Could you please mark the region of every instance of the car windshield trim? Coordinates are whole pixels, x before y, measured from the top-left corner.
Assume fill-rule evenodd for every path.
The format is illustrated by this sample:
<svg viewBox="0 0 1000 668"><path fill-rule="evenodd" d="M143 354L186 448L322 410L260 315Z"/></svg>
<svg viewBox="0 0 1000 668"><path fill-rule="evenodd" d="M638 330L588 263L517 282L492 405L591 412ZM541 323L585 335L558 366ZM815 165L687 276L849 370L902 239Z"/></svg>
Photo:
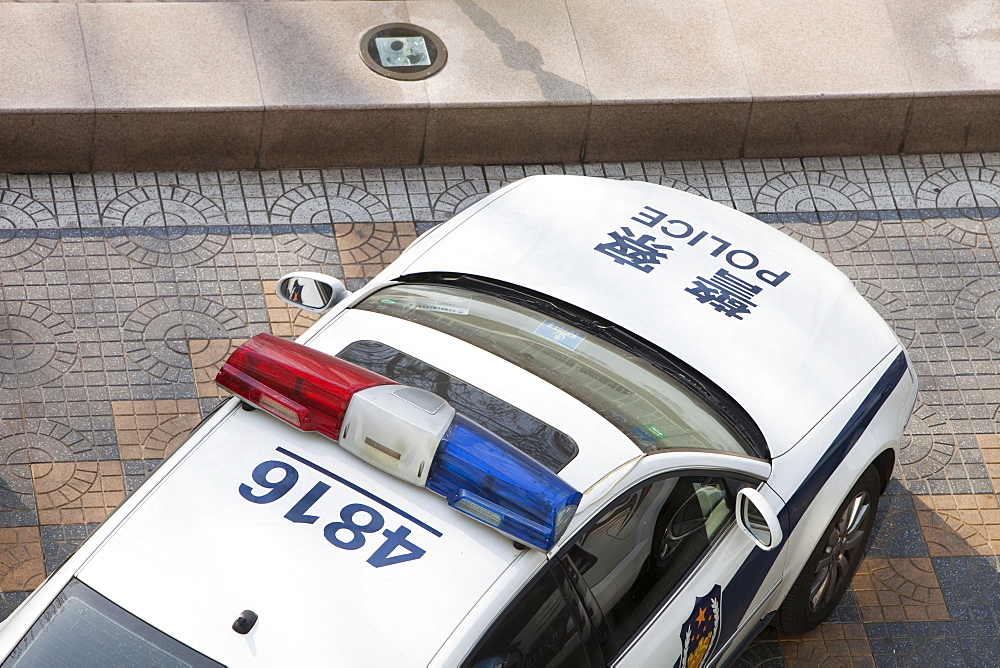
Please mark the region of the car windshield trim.
<svg viewBox="0 0 1000 668"><path fill-rule="evenodd" d="M661 378L676 385L676 391L690 395L688 399L705 404L716 422L738 443L739 453L769 461L769 454L762 434L748 414L724 391L691 367L630 332L604 319L560 301L516 286L467 275L435 274L408 275L370 296L354 307L385 312L391 315L398 311L397 317L426 319L425 313L461 313L463 306L457 303L458 312L438 305L433 308L419 308L408 317L399 309L378 305L379 294L396 286L407 285L458 289L494 299L493 306L535 313L549 319L558 339L567 333L559 329L562 323L584 334L605 349L618 349L624 359L631 359L652 368ZM547 369L548 377L512 358L510 351L490 350L546 379L599 412L645 452L658 452L670 439L663 440L662 430L655 425L639 422L627 428L615 423L607 405L601 410L557 377L551 369ZM685 443L685 439L673 439L674 445L666 445L670 449L706 449L703 445ZM707 448L714 451L736 451L714 446ZM636 432L647 427L652 436ZM550 345L547 352L551 354L555 347ZM445 333L456 335L445 328ZM571 344L574 334L569 333ZM423 324L436 328L429 322Z"/></svg>

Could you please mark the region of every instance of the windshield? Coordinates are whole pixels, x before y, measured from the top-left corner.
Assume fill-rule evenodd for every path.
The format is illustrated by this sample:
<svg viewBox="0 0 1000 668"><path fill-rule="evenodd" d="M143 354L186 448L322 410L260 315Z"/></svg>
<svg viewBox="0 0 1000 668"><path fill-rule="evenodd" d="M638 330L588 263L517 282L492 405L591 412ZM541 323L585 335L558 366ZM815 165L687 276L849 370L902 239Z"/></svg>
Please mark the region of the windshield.
<svg viewBox="0 0 1000 668"><path fill-rule="evenodd" d="M721 451L737 454L754 454L731 428L701 399L676 380L642 358L600 338L581 331L555 318L497 297L451 286L400 284L381 289L360 303L358 308L412 321L471 343L531 372L587 405L605 418L646 453L677 449L691 449Z"/></svg>
<svg viewBox="0 0 1000 668"><path fill-rule="evenodd" d="M74 578L57 596L1 666L57 668L87 665L111 667L116 666L182 667L191 666L222 666L147 624Z"/></svg>
<svg viewBox="0 0 1000 668"><path fill-rule="evenodd" d="M488 429L553 472L558 472L578 454L578 446L569 436L511 405L422 361L381 343L373 341L360 341L351 344L336 354L341 358L404 384L430 391L449 402L457 411Z"/></svg>

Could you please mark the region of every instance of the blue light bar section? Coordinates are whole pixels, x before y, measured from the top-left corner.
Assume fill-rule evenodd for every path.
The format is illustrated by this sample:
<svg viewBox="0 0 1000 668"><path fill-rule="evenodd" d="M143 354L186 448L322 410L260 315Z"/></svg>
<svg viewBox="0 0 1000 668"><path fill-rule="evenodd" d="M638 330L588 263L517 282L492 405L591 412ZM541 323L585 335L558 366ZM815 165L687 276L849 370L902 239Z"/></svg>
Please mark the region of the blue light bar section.
<svg viewBox="0 0 1000 668"><path fill-rule="evenodd" d="M444 497L452 507L490 526L520 542L548 551L557 543L580 502L582 495L550 471L491 432L458 413L439 445L428 475L427 488Z"/></svg>

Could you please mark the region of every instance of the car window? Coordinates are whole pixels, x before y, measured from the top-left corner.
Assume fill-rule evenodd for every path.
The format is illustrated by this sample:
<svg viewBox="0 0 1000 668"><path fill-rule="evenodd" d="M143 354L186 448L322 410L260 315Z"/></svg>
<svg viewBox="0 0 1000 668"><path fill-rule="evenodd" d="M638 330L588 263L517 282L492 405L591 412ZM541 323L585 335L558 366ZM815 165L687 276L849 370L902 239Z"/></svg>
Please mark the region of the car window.
<svg viewBox="0 0 1000 668"><path fill-rule="evenodd" d="M428 364L382 343L373 341L360 341L351 344L337 354L338 357L402 383L432 392L448 401L457 411L488 429L553 472L558 472L578 454L578 446L570 436L510 404Z"/></svg>
<svg viewBox="0 0 1000 668"><path fill-rule="evenodd" d="M561 568L550 567L530 584L494 623L462 665L467 668L521 668L531 666L569 666L580 667L604 665L600 653L595 644L589 620L582 612L579 600Z"/></svg>
<svg viewBox="0 0 1000 668"><path fill-rule="evenodd" d="M577 537L560 554L559 561L581 589L587 609L598 626L602 652L610 661L661 606L731 524L734 516L734 490L743 483L731 483L720 477L687 476L662 478L635 487L620 496L580 531Z"/></svg>
<svg viewBox="0 0 1000 668"><path fill-rule="evenodd" d="M379 290L355 307L409 320L469 342L535 374L595 410L646 453L682 449L722 451L737 454L756 455L738 434L701 398L680 382L643 358L601 338L582 331L554 317L501 298L451 286L415 284L398 284Z"/></svg>

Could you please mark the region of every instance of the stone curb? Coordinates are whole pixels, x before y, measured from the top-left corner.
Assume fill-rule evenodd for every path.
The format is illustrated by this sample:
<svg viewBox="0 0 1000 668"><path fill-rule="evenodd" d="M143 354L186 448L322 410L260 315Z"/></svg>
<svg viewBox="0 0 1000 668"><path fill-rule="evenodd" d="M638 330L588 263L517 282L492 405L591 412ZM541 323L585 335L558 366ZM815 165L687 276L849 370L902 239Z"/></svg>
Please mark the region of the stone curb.
<svg viewBox="0 0 1000 668"><path fill-rule="evenodd" d="M1000 9L974 0L939 3L934 0L679 0L424 0L347 2L0 4L0 170L10 172L257 168L484 163L522 163L982 151L1000 149L1000 42L987 29L1000 23ZM438 33L449 49L449 64L431 79L415 82L392 81L368 70L357 53L360 36L371 26L410 21Z"/></svg>

